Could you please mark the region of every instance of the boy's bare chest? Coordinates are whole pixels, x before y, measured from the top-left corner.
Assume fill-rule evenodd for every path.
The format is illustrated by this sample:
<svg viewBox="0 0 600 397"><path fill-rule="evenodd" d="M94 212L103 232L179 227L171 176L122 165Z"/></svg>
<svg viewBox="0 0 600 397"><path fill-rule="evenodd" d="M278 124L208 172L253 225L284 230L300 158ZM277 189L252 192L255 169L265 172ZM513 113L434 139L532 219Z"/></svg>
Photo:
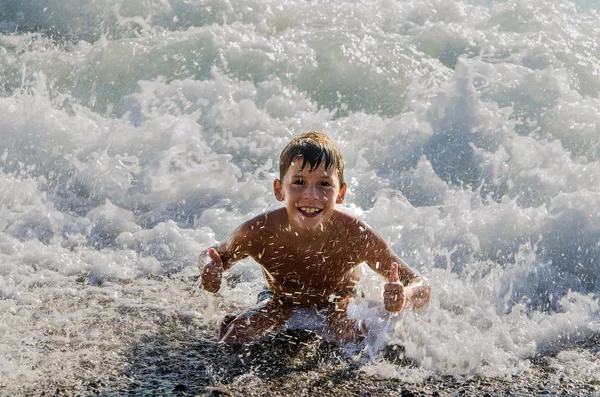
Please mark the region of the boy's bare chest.
<svg viewBox="0 0 600 397"><path fill-rule="evenodd" d="M265 268L264 269L274 276L281 274L306 273L314 276L323 275L338 274L343 275L359 264L359 259L352 249L345 246L339 242L326 241L321 243L305 243L297 245L293 245L285 242L277 242L261 247L256 254L254 259Z"/></svg>

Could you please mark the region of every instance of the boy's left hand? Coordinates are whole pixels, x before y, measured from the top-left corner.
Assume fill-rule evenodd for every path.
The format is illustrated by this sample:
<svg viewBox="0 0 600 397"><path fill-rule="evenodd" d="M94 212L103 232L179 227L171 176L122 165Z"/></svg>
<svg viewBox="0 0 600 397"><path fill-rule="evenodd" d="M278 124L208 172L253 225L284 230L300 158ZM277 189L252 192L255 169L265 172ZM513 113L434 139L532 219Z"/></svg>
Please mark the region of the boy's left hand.
<svg viewBox="0 0 600 397"><path fill-rule="evenodd" d="M401 311L404 307L406 298L403 284L399 282L398 269L398 264L394 262L391 265L390 273L388 278L388 282L384 286L384 305L386 310L390 312L397 312Z"/></svg>

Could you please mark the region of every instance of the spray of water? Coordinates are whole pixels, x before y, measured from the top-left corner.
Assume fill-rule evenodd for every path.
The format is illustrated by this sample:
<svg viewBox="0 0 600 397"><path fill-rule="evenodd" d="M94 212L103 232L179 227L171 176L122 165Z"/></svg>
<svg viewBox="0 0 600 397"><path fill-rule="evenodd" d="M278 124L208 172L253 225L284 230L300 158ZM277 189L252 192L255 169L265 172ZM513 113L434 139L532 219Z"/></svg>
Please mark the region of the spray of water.
<svg viewBox="0 0 600 397"><path fill-rule="evenodd" d="M362 216L405 261L428 278L435 294L427 310L390 318L378 310L383 280L365 268L360 288L366 296L350 309L372 329L372 353L385 344L404 346L406 356L420 365L417 371L382 363L364 367L368 374L416 379L431 373L496 376L527 370L531 357L556 352L597 332L600 247L600 64L598 7L595 1L446 0L376 1L308 3L294 0L253 1L113 0L73 2L46 0L27 3L9 0L0 6L0 324L0 387L70 375L75 366L94 368L116 358L132 340L157 331L160 324L185 324L198 332L214 327L224 312L250 306L262 285L260 268L250 259L233 268L219 296L208 296L185 281L197 275L196 258L203 249L224 239L243 219L278 206L271 193L279 152L292 136L310 129L322 130L338 142L346 158L349 193L343 210ZM584 356L564 358L571 363L589 363Z"/></svg>

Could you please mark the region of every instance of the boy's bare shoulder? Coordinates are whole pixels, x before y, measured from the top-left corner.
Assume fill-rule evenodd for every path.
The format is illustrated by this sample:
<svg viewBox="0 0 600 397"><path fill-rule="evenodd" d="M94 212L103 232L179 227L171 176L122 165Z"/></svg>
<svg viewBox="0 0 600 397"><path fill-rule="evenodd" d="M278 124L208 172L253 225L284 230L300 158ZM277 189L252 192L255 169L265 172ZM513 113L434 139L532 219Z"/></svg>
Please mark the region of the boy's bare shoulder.
<svg viewBox="0 0 600 397"><path fill-rule="evenodd" d="M263 213L262 213L248 220L239 226L237 230L240 233L247 235L254 235L266 233L279 230L284 226L287 219L287 215L284 208L281 208Z"/></svg>
<svg viewBox="0 0 600 397"><path fill-rule="evenodd" d="M356 216L349 213L343 212L336 209L334 217L334 223L338 225L339 229L337 232L348 235L350 237L363 237L373 232L372 228L362 219Z"/></svg>
<svg viewBox="0 0 600 397"><path fill-rule="evenodd" d="M281 211L276 210L260 214L250 219L239 225L226 242L219 247L219 253L225 258L232 258L242 259L247 255L254 256L260 251L266 242L271 240L276 233L274 230L281 221Z"/></svg>

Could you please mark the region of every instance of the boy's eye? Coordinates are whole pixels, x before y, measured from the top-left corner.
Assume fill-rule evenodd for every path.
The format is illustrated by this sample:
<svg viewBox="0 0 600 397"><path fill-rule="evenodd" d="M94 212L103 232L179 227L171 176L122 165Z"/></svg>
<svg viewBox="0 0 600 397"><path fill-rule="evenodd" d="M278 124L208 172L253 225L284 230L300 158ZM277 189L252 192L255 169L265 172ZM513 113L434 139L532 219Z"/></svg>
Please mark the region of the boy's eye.
<svg viewBox="0 0 600 397"><path fill-rule="evenodd" d="M300 179L293 181L293 184L299 185L303 185L304 183L305 182L301 179Z"/></svg>
<svg viewBox="0 0 600 397"><path fill-rule="evenodd" d="M323 186L331 186L331 183L327 181L322 181L321 184Z"/></svg>

